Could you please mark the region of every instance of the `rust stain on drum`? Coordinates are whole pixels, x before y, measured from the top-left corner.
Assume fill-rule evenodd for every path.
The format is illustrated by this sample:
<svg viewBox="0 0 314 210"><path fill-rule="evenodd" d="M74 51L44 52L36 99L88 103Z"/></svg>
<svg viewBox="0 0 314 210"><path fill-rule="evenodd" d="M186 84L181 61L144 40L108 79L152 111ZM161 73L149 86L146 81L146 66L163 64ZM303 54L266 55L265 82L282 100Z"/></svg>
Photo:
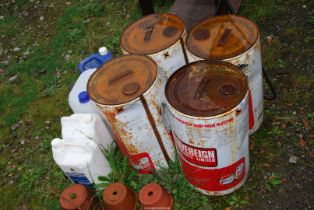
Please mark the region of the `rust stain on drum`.
<svg viewBox="0 0 314 210"><path fill-rule="evenodd" d="M118 108L114 108L110 111L102 111L106 118L109 122L115 131L116 131L120 138L123 137L123 141L121 142L124 146L126 149L128 154L133 155L141 153L136 149L138 148L131 143L132 136L133 135L125 130L127 122L122 122L116 119L116 116L124 110L123 107L116 107Z"/></svg>
<svg viewBox="0 0 314 210"><path fill-rule="evenodd" d="M203 60L188 65L181 68L170 77L167 83L165 92L167 100L175 109L185 114L198 117L206 117L221 114L230 110L238 105L242 101L246 94L248 89L248 85L246 77L240 70L233 65L226 62L218 61L209 61Z"/></svg>
<svg viewBox="0 0 314 210"><path fill-rule="evenodd" d="M166 151L165 147L163 143L160 135L156 126L156 124L148 106L146 100L142 95L140 98L140 99L142 103L146 113L147 117L155 135L159 145L164 157L168 163L170 159Z"/></svg>
<svg viewBox="0 0 314 210"><path fill-rule="evenodd" d="M178 32L178 28L173 26L168 26L170 27L166 27L163 31L163 35L167 37L172 37Z"/></svg>
<svg viewBox="0 0 314 210"><path fill-rule="evenodd" d="M200 29L193 32L193 37L197 40L205 40L209 38L209 31L206 29Z"/></svg>
<svg viewBox="0 0 314 210"><path fill-rule="evenodd" d="M126 143L125 145L127 149L127 151L128 151L130 155L135 155L140 153L137 148L137 147L132 144L130 144Z"/></svg>

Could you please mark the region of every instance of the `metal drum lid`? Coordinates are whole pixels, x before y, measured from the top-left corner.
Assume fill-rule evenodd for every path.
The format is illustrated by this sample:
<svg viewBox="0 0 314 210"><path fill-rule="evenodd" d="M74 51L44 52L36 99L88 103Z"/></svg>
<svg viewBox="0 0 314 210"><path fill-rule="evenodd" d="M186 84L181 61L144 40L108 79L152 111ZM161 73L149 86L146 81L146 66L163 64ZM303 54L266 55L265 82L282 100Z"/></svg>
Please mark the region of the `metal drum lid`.
<svg viewBox="0 0 314 210"><path fill-rule="evenodd" d="M226 15L224 16L219 16L204 21L194 27L189 33L186 41L187 49L193 54L201 58L206 59L217 59L221 60L231 58L239 55L247 51L255 44L258 39L259 35L259 30L257 25L253 22L243 17L232 15Z"/></svg>
<svg viewBox="0 0 314 210"><path fill-rule="evenodd" d="M180 112L187 115L199 117L211 117L228 111L237 106L244 98L248 90L247 78L238 68L233 65L226 62L202 60L182 67L173 74L169 79L167 83L165 92L167 101L169 102L171 106Z"/></svg>
<svg viewBox="0 0 314 210"><path fill-rule="evenodd" d="M182 35L184 31L184 24L182 20L177 16L173 14L166 13L164 14L154 14L146 16L135 22L125 29L120 40L122 49L130 53L140 54L143 55L147 55L156 53L168 48L178 41Z"/></svg>
<svg viewBox="0 0 314 210"><path fill-rule="evenodd" d="M87 87L89 95L96 103L103 105L118 105L126 103L132 101L137 98L141 95L145 93L153 84L157 77L157 67L155 62L150 58L146 56L136 55L128 55L116 58L110 61L105 64L90 77Z"/></svg>

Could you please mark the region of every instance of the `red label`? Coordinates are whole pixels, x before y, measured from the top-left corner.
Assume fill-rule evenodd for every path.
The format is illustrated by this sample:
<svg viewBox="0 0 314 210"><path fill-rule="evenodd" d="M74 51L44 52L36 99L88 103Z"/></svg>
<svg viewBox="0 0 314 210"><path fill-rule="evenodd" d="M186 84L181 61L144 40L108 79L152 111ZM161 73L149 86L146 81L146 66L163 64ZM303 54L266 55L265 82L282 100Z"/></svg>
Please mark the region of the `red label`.
<svg viewBox="0 0 314 210"><path fill-rule="evenodd" d="M248 97L248 101L249 105L248 110L249 108L249 129L252 129L254 126L254 109L252 99L251 92L249 89Z"/></svg>
<svg viewBox="0 0 314 210"><path fill-rule="evenodd" d="M217 166L217 152L215 148L200 148L189 145L183 142L176 136L177 142L176 140L176 144L178 151L184 158L192 163L202 166L213 167Z"/></svg>
<svg viewBox="0 0 314 210"><path fill-rule="evenodd" d="M148 174L152 173L156 170L154 165L149 155L150 154L143 152L145 153L142 153L134 155L129 155L129 164L141 174Z"/></svg>
<svg viewBox="0 0 314 210"><path fill-rule="evenodd" d="M222 191L227 190L235 186L240 183L243 179L245 174L245 159L244 157L235 163L229 166L223 168L217 169L210 169L202 168L194 165L183 159L180 155L180 160L182 168L182 171L186 178L191 184L197 188L207 191Z"/></svg>

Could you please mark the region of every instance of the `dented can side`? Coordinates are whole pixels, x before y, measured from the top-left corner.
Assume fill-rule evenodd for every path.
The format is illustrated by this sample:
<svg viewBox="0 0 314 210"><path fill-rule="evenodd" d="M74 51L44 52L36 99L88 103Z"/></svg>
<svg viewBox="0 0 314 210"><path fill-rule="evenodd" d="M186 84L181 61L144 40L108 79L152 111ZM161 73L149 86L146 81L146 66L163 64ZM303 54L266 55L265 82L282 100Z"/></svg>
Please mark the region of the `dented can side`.
<svg viewBox="0 0 314 210"><path fill-rule="evenodd" d="M208 117L197 117L184 114L174 109L167 101L167 105L171 113L169 116L171 129L174 137L175 143L179 156L183 173L189 182L198 190L205 194L212 195L224 195L232 192L242 186L246 179L249 171L248 124L248 92L242 102L231 110L219 115ZM237 178L233 178L234 174L238 174Z"/></svg>
<svg viewBox="0 0 314 210"><path fill-rule="evenodd" d="M137 169L139 173L150 173L162 167L167 167L168 165L164 154L160 146L157 138L153 131L152 127L142 102L139 97L129 103L111 106L97 104L97 106L104 115L111 127L118 145L123 154L127 155L129 159L129 162L133 168ZM160 92L161 84L160 78L158 76L154 83L143 95L152 116L155 122L156 127L159 133L167 154L172 160L174 157L174 146L170 137L165 127L161 121L161 110L160 105L162 96Z"/></svg>
<svg viewBox="0 0 314 210"><path fill-rule="evenodd" d="M250 110L249 117L249 121L250 129L249 134L251 134L258 130L261 125L263 121L263 101L264 103L263 94L263 83L262 70L261 49L260 38L258 38L257 42L247 51L235 57L230 58L223 60L237 66L242 67L242 71L248 78L250 93L249 102ZM190 52L187 48L186 50L189 62L200 61L205 59L198 57Z"/></svg>

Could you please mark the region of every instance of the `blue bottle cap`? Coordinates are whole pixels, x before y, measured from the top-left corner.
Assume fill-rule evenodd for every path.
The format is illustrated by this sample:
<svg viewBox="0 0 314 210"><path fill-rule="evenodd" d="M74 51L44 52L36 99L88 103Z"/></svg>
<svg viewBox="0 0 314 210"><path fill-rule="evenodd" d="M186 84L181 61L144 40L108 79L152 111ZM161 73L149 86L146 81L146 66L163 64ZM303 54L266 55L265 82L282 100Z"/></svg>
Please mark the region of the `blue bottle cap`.
<svg viewBox="0 0 314 210"><path fill-rule="evenodd" d="M87 91L83 91L79 93L78 98L80 103L87 103L90 99L88 95Z"/></svg>

